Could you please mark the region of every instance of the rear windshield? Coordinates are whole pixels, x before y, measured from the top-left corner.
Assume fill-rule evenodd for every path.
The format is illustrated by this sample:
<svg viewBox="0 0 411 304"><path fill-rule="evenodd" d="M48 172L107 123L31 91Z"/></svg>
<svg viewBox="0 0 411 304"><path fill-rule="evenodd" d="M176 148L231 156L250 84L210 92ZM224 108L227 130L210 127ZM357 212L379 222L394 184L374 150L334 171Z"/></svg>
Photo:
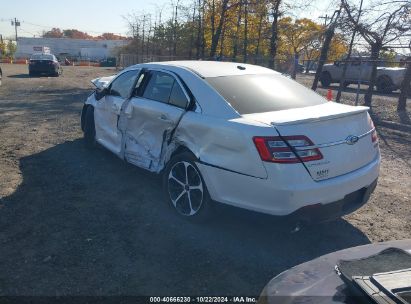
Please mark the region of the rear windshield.
<svg viewBox="0 0 411 304"><path fill-rule="evenodd" d="M220 93L226 101L230 103L233 108L240 114L249 114L283 110L306 107L321 104L327 101L311 90L293 80L279 74L269 74L263 75L251 75L229 76L206 78L205 80L216 90Z"/></svg>
<svg viewBox="0 0 411 304"><path fill-rule="evenodd" d="M30 60L49 60L53 61L54 60L54 56L50 54L35 54L31 56Z"/></svg>

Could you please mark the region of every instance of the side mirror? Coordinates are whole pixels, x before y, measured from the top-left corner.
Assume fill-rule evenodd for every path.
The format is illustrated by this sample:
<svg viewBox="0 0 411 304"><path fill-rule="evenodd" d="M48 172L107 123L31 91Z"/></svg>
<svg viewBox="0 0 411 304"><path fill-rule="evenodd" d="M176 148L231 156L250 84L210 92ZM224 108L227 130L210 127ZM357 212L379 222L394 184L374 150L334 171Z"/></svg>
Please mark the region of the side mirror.
<svg viewBox="0 0 411 304"><path fill-rule="evenodd" d="M97 87L96 91L95 92L95 96L96 100L100 100L102 98L106 95L107 95L108 91L108 89L104 87L100 88Z"/></svg>

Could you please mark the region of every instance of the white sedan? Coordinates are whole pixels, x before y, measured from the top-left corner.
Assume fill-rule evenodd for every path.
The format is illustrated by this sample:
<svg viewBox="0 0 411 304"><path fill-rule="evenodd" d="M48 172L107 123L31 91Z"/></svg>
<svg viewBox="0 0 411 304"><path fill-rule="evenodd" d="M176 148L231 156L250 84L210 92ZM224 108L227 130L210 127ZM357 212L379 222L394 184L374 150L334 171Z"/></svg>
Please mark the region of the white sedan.
<svg viewBox="0 0 411 304"><path fill-rule="evenodd" d="M377 135L367 107L356 107L330 102L296 82L272 70L254 65L223 62L191 61L140 64L127 68L117 75L93 80L97 90L86 100L81 117L81 124L87 146L91 147L98 143L129 163L156 173L163 174L165 191L171 205L179 214L193 219L205 217L210 211L210 203L214 201L273 215L293 215L309 219L320 220L338 217L356 210L365 203L376 186L380 164L380 156Z"/></svg>

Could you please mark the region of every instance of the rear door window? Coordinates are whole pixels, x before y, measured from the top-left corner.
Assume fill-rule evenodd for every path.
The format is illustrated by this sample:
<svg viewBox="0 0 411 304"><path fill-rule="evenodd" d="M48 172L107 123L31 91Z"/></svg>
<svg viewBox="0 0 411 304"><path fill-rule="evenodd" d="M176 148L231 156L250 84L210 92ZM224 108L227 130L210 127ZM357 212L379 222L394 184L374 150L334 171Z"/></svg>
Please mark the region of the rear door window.
<svg viewBox="0 0 411 304"><path fill-rule="evenodd" d="M204 79L240 114L249 114L283 110L306 107L326 103L327 101L311 90L293 80L279 74L261 74L257 75L250 75L230 76L214 77Z"/></svg>
<svg viewBox="0 0 411 304"><path fill-rule="evenodd" d="M152 72L150 79L144 92L143 97L149 99L165 103L168 103L174 83L174 78L170 75L166 73L155 71L157 72Z"/></svg>
<svg viewBox="0 0 411 304"><path fill-rule="evenodd" d="M180 84L173 76L167 73L162 72L158 71L152 71L148 78L148 82L144 90L142 97L160 102L165 103L181 108L186 109L189 103L189 98ZM144 81L143 84L144 87Z"/></svg>

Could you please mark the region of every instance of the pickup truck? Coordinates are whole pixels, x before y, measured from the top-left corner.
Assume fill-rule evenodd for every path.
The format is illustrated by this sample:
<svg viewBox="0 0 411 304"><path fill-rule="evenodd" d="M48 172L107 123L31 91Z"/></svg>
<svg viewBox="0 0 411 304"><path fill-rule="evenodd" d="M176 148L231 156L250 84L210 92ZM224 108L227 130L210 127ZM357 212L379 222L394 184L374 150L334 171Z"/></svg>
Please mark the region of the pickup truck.
<svg viewBox="0 0 411 304"><path fill-rule="evenodd" d="M343 70L345 64L348 64L345 77L344 86L347 86L354 83L368 84L371 78L372 66L372 62L368 61L367 58L352 57L349 62L339 61L335 61L334 64L325 64L320 78L320 81L323 87L327 87L331 84L340 82ZM390 93L400 88L405 74L406 68L396 67L384 67L382 60L377 69L377 77L376 84L377 90L383 93Z"/></svg>

